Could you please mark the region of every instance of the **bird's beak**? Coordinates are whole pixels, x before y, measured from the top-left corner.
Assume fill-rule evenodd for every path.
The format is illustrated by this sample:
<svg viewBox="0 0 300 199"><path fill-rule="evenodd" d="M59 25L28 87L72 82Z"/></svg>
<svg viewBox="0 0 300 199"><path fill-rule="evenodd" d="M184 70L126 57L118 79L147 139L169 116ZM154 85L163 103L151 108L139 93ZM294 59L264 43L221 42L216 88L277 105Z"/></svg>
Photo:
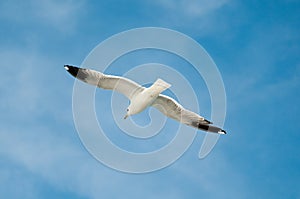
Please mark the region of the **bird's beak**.
<svg viewBox="0 0 300 199"><path fill-rule="evenodd" d="M124 117L125 120L128 116L128 115L127 113Z"/></svg>

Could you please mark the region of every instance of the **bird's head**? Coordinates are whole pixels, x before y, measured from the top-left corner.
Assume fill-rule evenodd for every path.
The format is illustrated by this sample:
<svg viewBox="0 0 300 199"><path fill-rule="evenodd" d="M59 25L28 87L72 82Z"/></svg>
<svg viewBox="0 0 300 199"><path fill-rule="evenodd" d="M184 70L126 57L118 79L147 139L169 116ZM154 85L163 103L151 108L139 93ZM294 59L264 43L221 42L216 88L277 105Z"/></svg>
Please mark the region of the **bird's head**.
<svg viewBox="0 0 300 199"><path fill-rule="evenodd" d="M125 119L131 115L131 110L130 112L129 106L126 111L126 115L124 116L124 120Z"/></svg>
<svg viewBox="0 0 300 199"><path fill-rule="evenodd" d="M125 114L124 119L126 119L128 117L136 114L139 113L139 109L137 108L140 108L135 105L137 104L134 104L130 103L126 110L126 116Z"/></svg>

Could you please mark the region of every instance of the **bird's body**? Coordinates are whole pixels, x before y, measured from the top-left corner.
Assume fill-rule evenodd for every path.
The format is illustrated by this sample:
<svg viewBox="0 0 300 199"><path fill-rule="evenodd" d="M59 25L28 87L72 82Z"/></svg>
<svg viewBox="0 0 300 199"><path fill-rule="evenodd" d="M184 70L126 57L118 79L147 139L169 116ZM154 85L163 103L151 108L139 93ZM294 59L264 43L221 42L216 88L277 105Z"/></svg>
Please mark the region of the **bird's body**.
<svg viewBox="0 0 300 199"><path fill-rule="evenodd" d="M164 114L169 117L187 125L206 131L211 132L222 134L227 134L224 130L218 127L210 125L213 124L201 116L191 111L185 109L177 102L173 99L160 93L167 89L171 86L171 85L160 79L156 80L153 85L148 88L143 87L131 80L122 77L110 75L106 75L100 72L89 69L85 69L76 67L75 66L65 65L65 69L72 75L77 78L89 84L105 89L114 90L119 92L125 95L130 100L130 104L125 115L125 119L129 116L139 113L146 109L148 106L152 106L156 108Z"/></svg>
<svg viewBox="0 0 300 199"><path fill-rule="evenodd" d="M158 79L152 86L148 88L144 88L143 91L139 92L136 92L135 95L132 96L131 102L128 108L128 110L126 116L127 116L139 113L141 112L149 106L153 104L153 103L162 91L163 91L170 87L171 85L160 79Z"/></svg>

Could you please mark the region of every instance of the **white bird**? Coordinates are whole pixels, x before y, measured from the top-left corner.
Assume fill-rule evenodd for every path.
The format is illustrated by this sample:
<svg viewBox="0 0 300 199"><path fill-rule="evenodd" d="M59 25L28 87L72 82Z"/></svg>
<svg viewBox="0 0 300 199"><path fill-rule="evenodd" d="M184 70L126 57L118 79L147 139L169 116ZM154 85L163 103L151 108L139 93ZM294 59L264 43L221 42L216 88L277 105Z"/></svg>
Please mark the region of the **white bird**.
<svg viewBox="0 0 300 199"><path fill-rule="evenodd" d="M94 85L100 88L112 90L119 92L124 95L130 100L130 104L127 109L127 112L124 118L125 119L129 116L136 114L141 112L149 106L155 107L165 115L180 122L185 124L208 132L212 132L220 134L226 134L226 131L218 127L211 125L212 123L201 116L195 113L184 108L177 102L172 98L167 96L160 93L169 88L171 85L160 79L156 80L153 85L148 88L141 86L135 82L129 79L123 77L110 75L106 75L100 72L94 70L75 67L77 66L64 65L64 68L73 76L80 80L89 84Z"/></svg>

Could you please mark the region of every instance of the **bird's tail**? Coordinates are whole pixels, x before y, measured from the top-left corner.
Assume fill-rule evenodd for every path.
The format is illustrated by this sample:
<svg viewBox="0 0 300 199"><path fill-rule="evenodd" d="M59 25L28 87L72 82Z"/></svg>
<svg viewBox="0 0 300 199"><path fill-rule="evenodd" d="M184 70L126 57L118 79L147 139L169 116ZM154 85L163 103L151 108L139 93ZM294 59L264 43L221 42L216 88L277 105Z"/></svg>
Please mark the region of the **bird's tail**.
<svg viewBox="0 0 300 199"><path fill-rule="evenodd" d="M157 79L149 89L153 91L156 95L157 92L157 96L159 94L170 87L171 87L171 84L168 83L161 79Z"/></svg>
<svg viewBox="0 0 300 199"><path fill-rule="evenodd" d="M153 84L153 85L143 91L146 92L151 95L154 99L158 96L159 96L160 93L167 89L171 86L170 84L166 82L161 79L157 79Z"/></svg>

